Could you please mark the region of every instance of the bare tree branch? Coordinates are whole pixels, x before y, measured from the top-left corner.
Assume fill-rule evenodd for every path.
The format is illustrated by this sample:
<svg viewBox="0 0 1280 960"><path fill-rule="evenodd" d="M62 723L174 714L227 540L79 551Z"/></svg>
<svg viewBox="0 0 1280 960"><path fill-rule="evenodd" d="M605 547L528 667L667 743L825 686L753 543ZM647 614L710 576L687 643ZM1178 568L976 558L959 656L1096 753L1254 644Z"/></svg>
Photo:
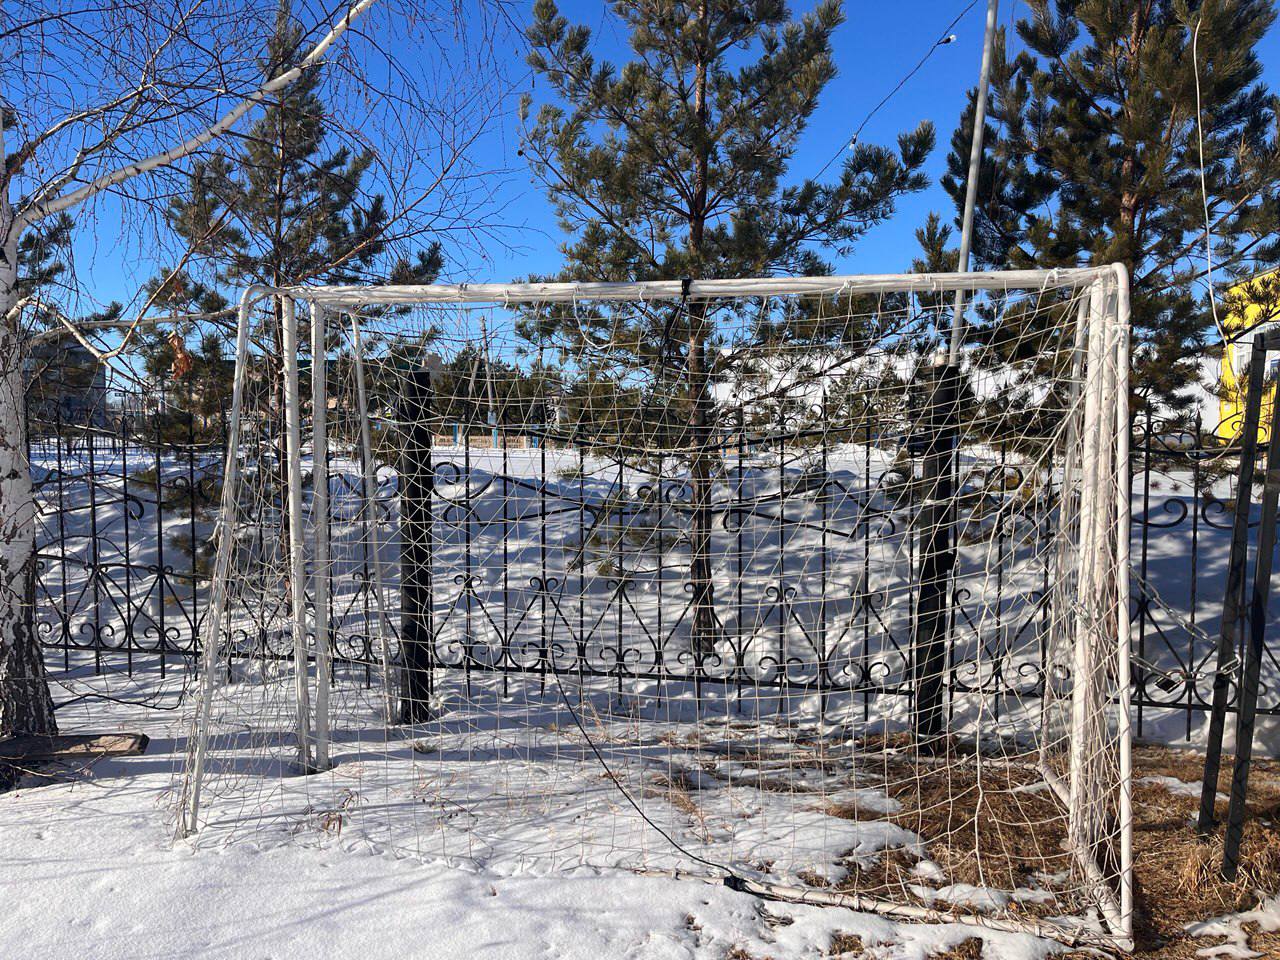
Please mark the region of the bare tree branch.
<svg viewBox="0 0 1280 960"><path fill-rule="evenodd" d="M44 218L75 206L96 194L152 170L170 165L192 154L229 130L249 111L292 83L307 69L318 64L325 53L348 28L352 22L374 4L377 0L358 0L296 66L267 81L209 127L178 145L104 174L82 187L51 200L34 202L25 207L15 219L16 228L20 230Z"/></svg>

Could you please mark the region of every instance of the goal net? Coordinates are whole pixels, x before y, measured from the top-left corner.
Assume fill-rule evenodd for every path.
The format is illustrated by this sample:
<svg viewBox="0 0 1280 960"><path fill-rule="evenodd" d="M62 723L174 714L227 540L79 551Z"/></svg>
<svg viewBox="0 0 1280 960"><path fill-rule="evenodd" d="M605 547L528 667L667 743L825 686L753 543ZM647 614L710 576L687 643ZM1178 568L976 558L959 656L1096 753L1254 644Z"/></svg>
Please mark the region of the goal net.
<svg viewBox="0 0 1280 960"><path fill-rule="evenodd" d="M231 435L187 764L179 782L181 832L205 842L354 842L506 872L612 868L704 875L765 895L847 905L908 918L946 918L1094 943L1126 943L1132 929L1128 696L1128 305L1124 271L1105 268L1025 272L665 282L252 289L240 309Z"/></svg>

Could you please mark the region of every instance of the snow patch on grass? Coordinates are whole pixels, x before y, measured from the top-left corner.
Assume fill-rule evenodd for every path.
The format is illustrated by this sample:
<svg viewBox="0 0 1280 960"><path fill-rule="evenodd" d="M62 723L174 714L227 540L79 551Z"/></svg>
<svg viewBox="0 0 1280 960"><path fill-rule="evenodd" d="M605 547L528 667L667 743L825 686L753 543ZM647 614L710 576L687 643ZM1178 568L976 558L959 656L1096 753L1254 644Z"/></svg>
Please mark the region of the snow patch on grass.
<svg viewBox="0 0 1280 960"><path fill-rule="evenodd" d="M1224 943L1203 948L1197 951L1197 955L1208 958L1230 958L1234 960L1248 960L1265 956L1249 948L1249 933L1245 929L1246 924L1256 924L1262 932L1280 931L1280 895L1262 901L1256 909L1221 916L1211 920L1190 924L1185 928L1188 934L1194 937L1226 937Z"/></svg>

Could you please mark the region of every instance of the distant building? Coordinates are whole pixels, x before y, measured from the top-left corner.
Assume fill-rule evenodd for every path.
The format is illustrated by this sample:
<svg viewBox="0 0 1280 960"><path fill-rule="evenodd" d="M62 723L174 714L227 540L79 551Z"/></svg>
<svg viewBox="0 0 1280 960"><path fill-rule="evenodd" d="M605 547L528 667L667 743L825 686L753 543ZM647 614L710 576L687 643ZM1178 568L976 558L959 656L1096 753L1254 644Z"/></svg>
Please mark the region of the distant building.
<svg viewBox="0 0 1280 960"><path fill-rule="evenodd" d="M27 385L27 415L29 420L49 424L61 423L80 426L104 426L107 418L106 368L93 353L80 344L70 340L42 342L29 350L24 360L24 369Z"/></svg>

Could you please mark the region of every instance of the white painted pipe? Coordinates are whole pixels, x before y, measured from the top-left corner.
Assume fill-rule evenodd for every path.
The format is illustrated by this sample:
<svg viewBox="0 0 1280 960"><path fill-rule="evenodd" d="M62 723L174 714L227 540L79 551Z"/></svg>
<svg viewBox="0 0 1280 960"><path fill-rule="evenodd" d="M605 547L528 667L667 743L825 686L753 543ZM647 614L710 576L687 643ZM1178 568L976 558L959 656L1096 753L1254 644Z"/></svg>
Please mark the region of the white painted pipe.
<svg viewBox="0 0 1280 960"><path fill-rule="evenodd" d="M225 619L230 562L234 547L233 520L238 493L241 420L246 375L249 317L253 304L269 294L263 285L251 285L243 292L238 311L235 361L227 447L220 504L215 535L217 551L208 607L201 635L201 682L194 729L195 740L192 773L184 787L187 794L180 823L180 835L187 836L197 831L202 785L210 733L211 713L218 666L218 651Z"/></svg>
<svg viewBox="0 0 1280 960"><path fill-rule="evenodd" d="M385 605L380 545L379 522L376 506L377 483L374 465L362 342L357 315L353 313L350 317L358 407L359 411L365 497L363 507L369 532L373 584L379 621L379 654L383 668L383 694L385 723L395 723L392 689L392 668L388 640L390 630Z"/></svg>
<svg viewBox="0 0 1280 960"><path fill-rule="evenodd" d="M961 290L993 290L1036 289L1054 286L1083 286L1095 280L1112 276L1110 266L1049 270L1027 270L767 278L711 280L695 280L688 283L688 300L792 295L865 294L898 292L933 293ZM552 302L645 300L680 300L687 285L681 280L630 282L494 283L439 285L299 286L279 290L284 294L337 307L347 307L371 304Z"/></svg>
<svg viewBox="0 0 1280 960"><path fill-rule="evenodd" d="M311 314L313 464L313 490L312 501L315 574L313 588L316 661L315 734L317 767L325 770L330 764L330 726L329 703L331 664L329 571L330 547L328 448L327 435L327 360L326 351L327 309L314 305Z"/></svg>
<svg viewBox="0 0 1280 960"><path fill-rule="evenodd" d="M835 892L830 890L795 887L740 878L725 883L750 894L788 902L843 907L856 911L874 913L889 917L936 924L959 923L992 930L1030 934L1059 941L1071 946L1079 946L1098 942L1100 938L1076 927L1056 924L1046 920L1001 918L975 914L953 914L929 908L896 903L862 895Z"/></svg>
<svg viewBox="0 0 1280 960"><path fill-rule="evenodd" d="M1117 464L1117 580L1118 584L1117 667L1120 784L1119 815L1120 843L1120 923L1125 937L1132 941L1134 922L1134 894L1132 766L1131 669L1130 588L1129 576L1130 556L1131 489L1129 385L1130 351L1130 295L1128 271L1122 264L1112 266L1115 275L1116 289L1115 331L1116 335L1115 359L1117 375L1116 398Z"/></svg>
<svg viewBox="0 0 1280 960"><path fill-rule="evenodd" d="M299 763L304 773L312 771L309 689L309 658L306 637L306 579L304 547L300 409L296 304L292 298L282 297L281 304L284 388L287 501L288 505L289 583L295 676L296 723Z"/></svg>

